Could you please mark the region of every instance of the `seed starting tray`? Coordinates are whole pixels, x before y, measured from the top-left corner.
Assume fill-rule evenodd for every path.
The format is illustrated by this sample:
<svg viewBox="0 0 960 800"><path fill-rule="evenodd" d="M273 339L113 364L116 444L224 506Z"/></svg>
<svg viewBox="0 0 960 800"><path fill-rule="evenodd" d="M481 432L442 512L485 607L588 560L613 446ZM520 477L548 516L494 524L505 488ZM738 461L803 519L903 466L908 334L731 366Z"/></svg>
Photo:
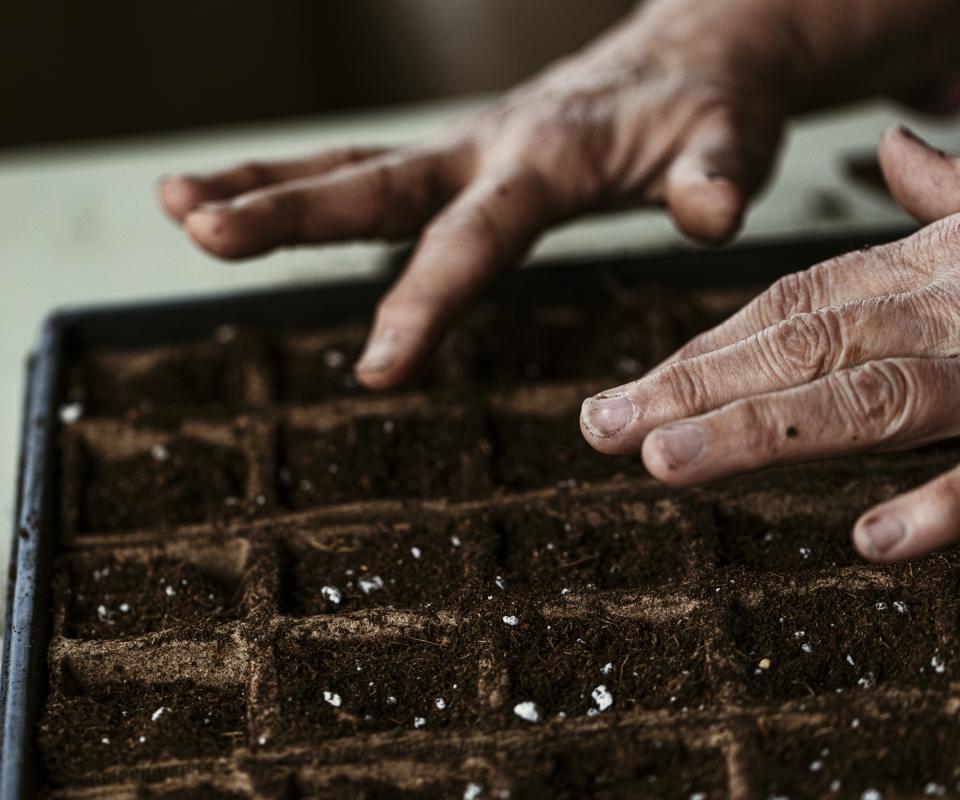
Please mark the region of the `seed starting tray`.
<svg viewBox="0 0 960 800"><path fill-rule="evenodd" d="M949 551L910 565L872 566L858 560L848 542L858 512L957 463L960 448L950 443L896 456L868 456L776 470L691 490L669 490L647 477L637 459L600 457L582 442L576 421L583 397L641 374L697 331L720 320L774 277L860 243L829 241L522 271L506 280L444 346L424 387L378 396L360 391L349 373L373 302L386 285L352 285L60 314L48 323L32 371L23 435L23 460L3 659L2 798L318 798L657 797L704 798L957 796L960 773L960 557Z"/></svg>

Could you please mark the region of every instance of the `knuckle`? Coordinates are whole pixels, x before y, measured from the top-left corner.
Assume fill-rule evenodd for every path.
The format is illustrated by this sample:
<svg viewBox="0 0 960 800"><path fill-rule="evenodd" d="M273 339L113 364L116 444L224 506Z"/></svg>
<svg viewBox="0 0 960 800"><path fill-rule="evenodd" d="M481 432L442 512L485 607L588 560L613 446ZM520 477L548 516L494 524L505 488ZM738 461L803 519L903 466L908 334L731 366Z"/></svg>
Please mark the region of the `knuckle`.
<svg viewBox="0 0 960 800"><path fill-rule="evenodd" d="M842 373L838 384L841 393L840 406L845 416L846 425L855 438L866 437L882 442L893 440L906 431L915 412L916 384L915 370L907 363L894 360L872 362L857 369Z"/></svg>
<svg viewBox="0 0 960 800"><path fill-rule="evenodd" d="M249 160L240 163L234 168L234 172L239 182L251 186L260 185L266 183L268 178L268 170L266 166L263 162L253 160Z"/></svg>
<svg viewBox="0 0 960 800"><path fill-rule="evenodd" d="M805 382L819 377L832 369L837 360L837 353L841 348L841 326L837 315L831 311L823 310L816 313L806 313L793 316L777 324L771 333L769 344L772 355L778 365L788 375L795 378L798 374Z"/></svg>
<svg viewBox="0 0 960 800"><path fill-rule="evenodd" d="M771 321L783 320L797 314L813 310L816 279L813 277L815 268L787 275L775 282L761 298L763 310Z"/></svg>
<svg viewBox="0 0 960 800"><path fill-rule="evenodd" d="M676 362L665 367L660 371L658 383L672 400L672 405L686 413L699 413L707 408L708 399L705 385L700 374L690 368L689 364L682 362Z"/></svg>

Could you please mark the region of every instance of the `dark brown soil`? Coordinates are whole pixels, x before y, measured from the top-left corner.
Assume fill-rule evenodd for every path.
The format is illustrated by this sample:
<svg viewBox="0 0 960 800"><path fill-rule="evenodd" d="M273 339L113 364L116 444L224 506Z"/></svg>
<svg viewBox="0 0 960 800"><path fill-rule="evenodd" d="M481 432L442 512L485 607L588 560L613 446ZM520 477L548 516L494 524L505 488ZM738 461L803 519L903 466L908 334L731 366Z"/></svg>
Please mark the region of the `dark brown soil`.
<svg viewBox="0 0 960 800"><path fill-rule="evenodd" d="M243 698L188 684L162 684L147 686L126 682L121 678L115 683L48 701L39 725L39 737L46 773L55 784L83 782L106 769L160 761L171 758L216 756L228 753L236 741L245 738L244 705Z"/></svg>
<svg viewBox="0 0 960 800"><path fill-rule="evenodd" d="M183 561L161 557L144 561L120 559L106 555L93 561L73 563L69 570L70 584L65 635L80 639L111 639L144 634L180 626L208 626L212 623L234 618L237 613L237 582L223 575L218 575Z"/></svg>
<svg viewBox="0 0 960 800"><path fill-rule="evenodd" d="M464 497L477 484L476 463L484 458L488 445L476 423L437 416L398 416L394 417L360 417L332 430L317 432L302 428L286 428L282 442L281 467L278 473L278 494L289 508L299 509L345 502L388 498Z"/></svg>
<svg viewBox="0 0 960 800"><path fill-rule="evenodd" d="M236 510L246 492L246 461L239 451L215 446L191 439L182 439L164 449L165 457L159 459L152 453L107 460L87 451L84 459L78 523L79 532L103 532L180 525L220 519Z"/></svg>

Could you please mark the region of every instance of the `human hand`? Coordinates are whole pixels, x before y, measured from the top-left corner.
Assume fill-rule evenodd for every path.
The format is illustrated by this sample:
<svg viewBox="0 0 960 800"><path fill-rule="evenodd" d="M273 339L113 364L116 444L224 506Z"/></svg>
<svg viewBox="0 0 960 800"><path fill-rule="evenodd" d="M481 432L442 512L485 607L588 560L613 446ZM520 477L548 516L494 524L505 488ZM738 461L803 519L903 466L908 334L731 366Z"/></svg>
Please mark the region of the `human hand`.
<svg viewBox="0 0 960 800"><path fill-rule="evenodd" d="M893 129L884 136L880 149L881 164L890 189L903 206L921 221L939 220L901 242L851 253L782 279L721 325L697 337L649 375L586 400L581 415L581 428L590 445L607 454L641 453L649 472L666 483L683 487L771 465L833 457L856 452L911 447L960 434L960 212L960 161L932 149L904 129ZM924 486L871 509L858 520L853 535L855 546L867 559L889 561L913 558L960 540L960 466Z"/></svg>
<svg viewBox="0 0 960 800"><path fill-rule="evenodd" d="M204 250L228 259L245 258L285 245L372 238L395 239L423 233L409 267L379 306L368 347L358 366L358 378L372 388L387 388L413 376L453 320L497 272L517 261L545 227L589 210L663 203L684 232L705 242L722 242L737 230L746 203L768 173L781 132L792 73L788 61L800 58L788 19L767 0L733 0L709 5L693 0L660 0L649 4L582 53L551 68L480 115L419 146L398 149L350 148L292 161L245 164L216 173L168 178L159 189L164 208Z"/></svg>

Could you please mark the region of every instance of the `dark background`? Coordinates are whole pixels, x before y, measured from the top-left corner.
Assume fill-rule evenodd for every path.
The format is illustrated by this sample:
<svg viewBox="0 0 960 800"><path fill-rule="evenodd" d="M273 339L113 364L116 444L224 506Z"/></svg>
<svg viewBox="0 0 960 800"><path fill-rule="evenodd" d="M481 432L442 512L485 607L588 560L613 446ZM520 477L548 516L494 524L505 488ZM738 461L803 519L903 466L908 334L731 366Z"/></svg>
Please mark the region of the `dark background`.
<svg viewBox="0 0 960 800"><path fill-rule="evenodd" d="M0 147L177 129L406 102L506 88L560 55L574 50L630 9L635 0L318 0L314 2L279 0L130 0L121 3L86 0L0 0L0 97L3 101Z"/></svg>

